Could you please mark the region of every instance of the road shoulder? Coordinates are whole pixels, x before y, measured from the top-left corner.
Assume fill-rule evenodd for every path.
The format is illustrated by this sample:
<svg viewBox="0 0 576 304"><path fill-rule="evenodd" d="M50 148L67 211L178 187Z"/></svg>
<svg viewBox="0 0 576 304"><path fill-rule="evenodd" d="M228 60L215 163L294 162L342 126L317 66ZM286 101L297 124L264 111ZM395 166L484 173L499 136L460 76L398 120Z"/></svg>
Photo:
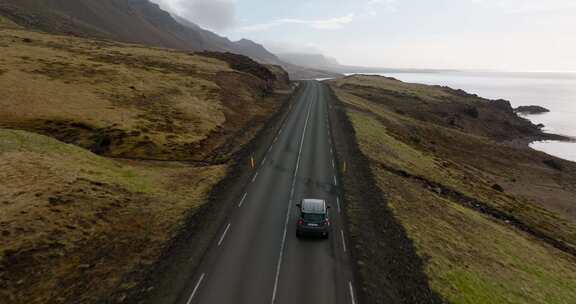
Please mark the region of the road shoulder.
<svg viewBox="0 0 576 304"><path fill-rule="evenodd" d="M349 236L350 247L358 290L357 295L359 303L442 303L441 298L431 290L424 270L424 266L405 230L394 216L376 183L369 167L369 162L358 146L355 132L347 115L345 106L329 88L328 90L330 106L329 114L339 167L340 179L342 181L344 226Z"/></svg>

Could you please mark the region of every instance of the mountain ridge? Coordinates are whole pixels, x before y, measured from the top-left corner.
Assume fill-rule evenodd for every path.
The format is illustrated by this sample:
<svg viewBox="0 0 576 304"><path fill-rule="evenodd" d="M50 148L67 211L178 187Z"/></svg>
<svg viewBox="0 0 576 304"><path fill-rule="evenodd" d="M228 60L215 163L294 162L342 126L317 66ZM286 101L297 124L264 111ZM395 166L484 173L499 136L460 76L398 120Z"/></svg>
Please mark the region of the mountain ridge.
<svg viewBox="0 0 576 304"><path fill-rule="evenodd" d="M148 0L78 0L74 1L60 0L3 0L0 4L0 16L4 16L19 25L31 29L52 33L70 35L91 38L96 38L168 48L195 51L205 51L228 52L247 56L263 64L281 65L291 74L292 78L315 78L338 75L333 73L300 67L292 64L287 64L260 44L247 39L233 41L203 28L181 17L173 15L161 9L159 5Z"/></svg>

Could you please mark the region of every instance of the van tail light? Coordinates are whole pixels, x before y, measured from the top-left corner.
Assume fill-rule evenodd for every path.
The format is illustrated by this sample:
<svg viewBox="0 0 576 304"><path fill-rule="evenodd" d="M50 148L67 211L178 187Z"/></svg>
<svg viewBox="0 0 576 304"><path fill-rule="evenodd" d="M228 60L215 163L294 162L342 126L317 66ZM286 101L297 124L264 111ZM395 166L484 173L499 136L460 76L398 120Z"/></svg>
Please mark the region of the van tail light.
<svg viewBox="0 0 576 304"><path fill-rule="evenodd" d="M327 218L325 221L325 224L328 226L330 226L330 222Z"/></svg>
<svg viewBox="0 0 576 304"><path fill-rule="evenodd" d="M298 221L298 225L304 225L304 221L301 219L299 220Z"/></svg>

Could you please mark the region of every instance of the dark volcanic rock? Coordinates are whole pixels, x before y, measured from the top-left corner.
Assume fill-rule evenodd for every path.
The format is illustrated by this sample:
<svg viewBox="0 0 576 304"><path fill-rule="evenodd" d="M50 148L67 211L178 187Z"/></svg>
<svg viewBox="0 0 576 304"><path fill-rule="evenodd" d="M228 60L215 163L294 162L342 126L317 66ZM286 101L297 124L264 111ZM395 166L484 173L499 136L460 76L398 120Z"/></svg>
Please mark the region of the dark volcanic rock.
<svg viewBox="0 0 576 304"><path fill-rule="evenodd" d="M517 107L514 111L517 113L521 114L530 115L546 113L550 112L550 110L540 106L533 105L531 106L523 106Z"/></svg>
<svg viewBox="0 0 576 304"><path fill-rule="evenodd" d="M512 107L510 102L506 100L500 99L498 100L494 100L490 101L490 104L504 111L509 113L513 113L514 111L514 109Z"/></svg>
<svg viewBox="0 0 576 304"><path fill-rule="evenodd" d="M228 63L232 69L254 75L255 76L265 81L272 81L276 80L275 75L268 69L264 66L246 56L230 53L229 52L225 53L213 52L205 51L197 53L200 55L217 59L224 61Z"/></svg>
<svg viewBox="0 0 576 304"><path fill-rule="evenodd" d="M553 169L558 171L562 171L563 169L563 168L562 164L558 161L554 159L548 159L543 161L544 164Z"/></svg>
<svg viewBox="0 0 576 304"><path fill-rule="evenodd" d="M500 192L504 192L504 190L502 186L498 184L494 184L493 186L492 184L492 189L497 191Z"/></svg>

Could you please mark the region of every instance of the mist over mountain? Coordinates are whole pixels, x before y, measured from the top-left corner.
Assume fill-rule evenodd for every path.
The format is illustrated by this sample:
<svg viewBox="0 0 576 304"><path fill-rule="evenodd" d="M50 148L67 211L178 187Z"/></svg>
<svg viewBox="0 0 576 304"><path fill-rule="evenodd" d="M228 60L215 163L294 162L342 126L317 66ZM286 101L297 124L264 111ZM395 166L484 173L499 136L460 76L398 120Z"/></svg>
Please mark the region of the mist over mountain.
<svg viewBox="0 0 576 304"><path fill-rule="evenodd" d="M340 66L339 62L335 59L326 56L321 54L303 53L281 53L277 55L284 61L292 64L299 65L307 67L330 69Z"/></svg>
<svg viewBox="0 0 576 304"><path fill-rule="evenodd" d="M27 27L45 31L82 36L93 36L121 41L161 47L199 51L206 50L224 52L233 52L248 56L265 63L280 64L279 60L275 56L256 44L250 45L244 41L236 43L202 28L182 18L177 19L154 3L147 0L79 0L75 1L57 0L46 1L36 0L5 0L0 5L0 14L4 15L16 22Z"/></svg>
<svg viewBox="0 0 576 304"><path fill-rule="evenodd" d="M183 17L175 16L164 10L157 4L147 0L77 0L73 1L63 0L3 0L0 4L0 15L5 17L24 27L53 33L105 39L146 45L150 46L199 51L230 52L247 56L261 63L268 64L281 65L290 73L293 78L311 78L322 77L335 74L322 71L316 71L285 63L261 45L246 39L232 41L203 28Z"/></svg>

